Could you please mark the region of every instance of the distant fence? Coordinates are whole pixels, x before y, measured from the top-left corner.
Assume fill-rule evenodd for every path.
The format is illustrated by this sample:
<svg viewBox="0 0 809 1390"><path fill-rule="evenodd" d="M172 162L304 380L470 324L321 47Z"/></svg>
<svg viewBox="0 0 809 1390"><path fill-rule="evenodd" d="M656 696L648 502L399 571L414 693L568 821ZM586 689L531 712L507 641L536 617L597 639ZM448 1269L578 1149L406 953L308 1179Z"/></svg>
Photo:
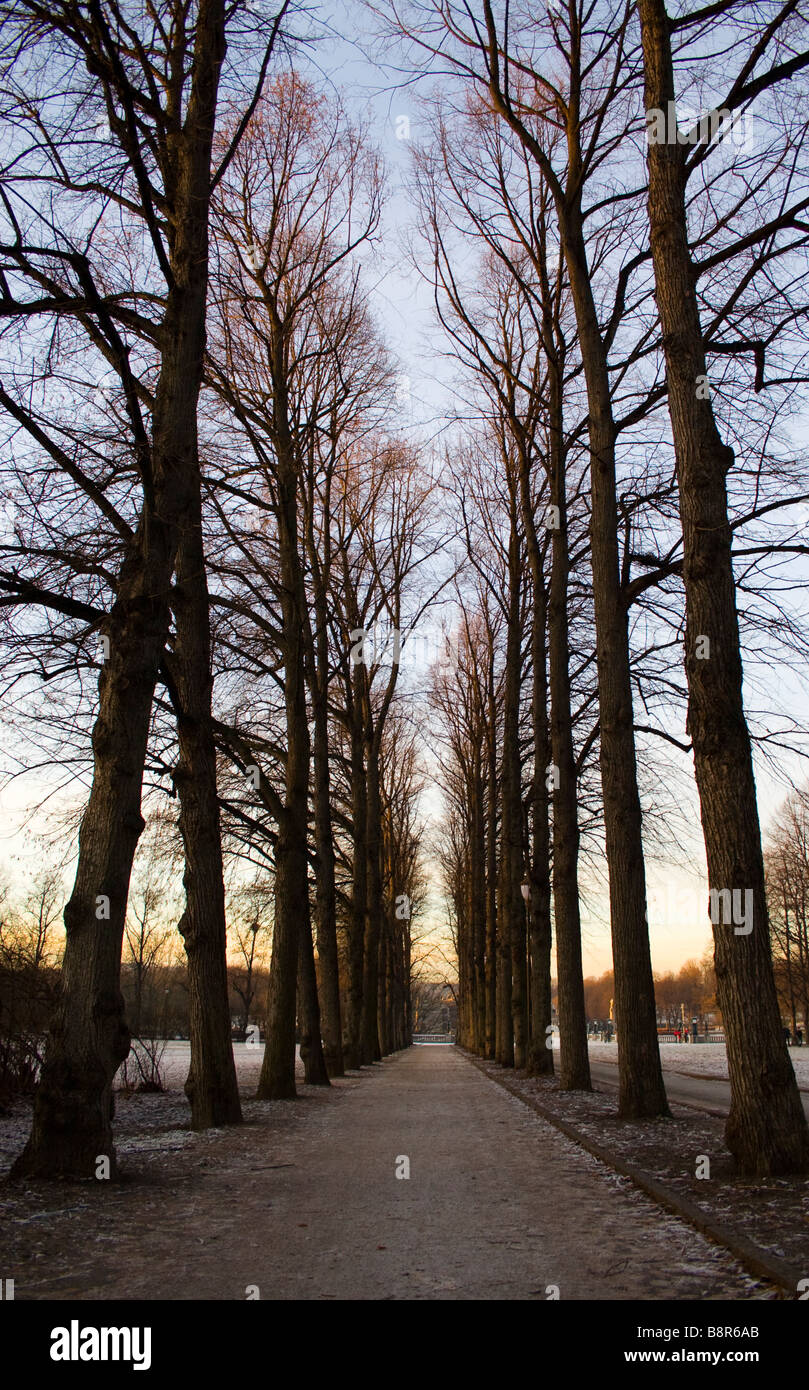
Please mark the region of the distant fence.
<svg viewBox="0 0 809 1390"><path fill-rule="evenodd" d="M688 1043L725 1043L725 1036L723 1032L715 1031L711 1031L707 1035L701 1034L695 1036L689 1035ZM683 1041L682 1037L678 1038L674 1032L661 1032L657 1034L659 1043L677 1043Z"/></svg>
<svg viewBox="0 0 809 1390"><path fill-rule="evenodd" d="M438 1044L453 1045L455 1040L453 1034L443 1034L434 1033L430 1034L413 1035L412 1039L413 1045L433 1045Z"/></svg>

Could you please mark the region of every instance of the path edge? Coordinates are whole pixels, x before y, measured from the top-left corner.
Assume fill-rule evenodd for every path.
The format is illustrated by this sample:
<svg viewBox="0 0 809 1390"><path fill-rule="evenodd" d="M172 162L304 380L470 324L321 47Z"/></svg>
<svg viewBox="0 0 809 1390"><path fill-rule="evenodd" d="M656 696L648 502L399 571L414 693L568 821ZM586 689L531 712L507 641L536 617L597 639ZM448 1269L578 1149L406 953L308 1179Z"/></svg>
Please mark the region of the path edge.
<svg viewBox="0 0 809 1390"><path fill-rule="evenodd" d="M694 1202L666 1186L645 1170L627 1161L580 1131L568 1121L561 1119L535 1099L524 1095L505 1075L492 1074L488 1069L486 1060L456 1045L458 1052L478 1069L484 1077L505 1090L571 1140L607 1166L628 1179L660 1206L676 1215L731 1253L751 1273L787 1291L795 1299L798 1295L798 1283L805 1276L785 1261L764 1251L746 1236L709 1216Z"/></svg>

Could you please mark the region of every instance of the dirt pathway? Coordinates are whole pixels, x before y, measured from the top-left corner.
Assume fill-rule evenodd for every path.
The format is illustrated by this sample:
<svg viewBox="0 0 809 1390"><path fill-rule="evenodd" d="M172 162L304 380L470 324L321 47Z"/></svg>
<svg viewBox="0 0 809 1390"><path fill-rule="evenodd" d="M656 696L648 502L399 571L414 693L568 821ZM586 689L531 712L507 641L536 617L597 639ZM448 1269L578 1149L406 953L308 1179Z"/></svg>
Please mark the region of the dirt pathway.
<svg viewBox="0 0 809 1390"><path fill-rule="evenodd" d="M391 1299L548 1299L616 1299L757 1298L763 1293L730 1256L658 1208L482 1075L453 1048L413 1048L324 1092L307 1091L299 1102L246 1106L251 1123L239 1130L189 1138L176 1129L153 1145L130 1144L133 1180L119 1187L3 1189L3 1268L16 1277L16 1298Z"/></svg>

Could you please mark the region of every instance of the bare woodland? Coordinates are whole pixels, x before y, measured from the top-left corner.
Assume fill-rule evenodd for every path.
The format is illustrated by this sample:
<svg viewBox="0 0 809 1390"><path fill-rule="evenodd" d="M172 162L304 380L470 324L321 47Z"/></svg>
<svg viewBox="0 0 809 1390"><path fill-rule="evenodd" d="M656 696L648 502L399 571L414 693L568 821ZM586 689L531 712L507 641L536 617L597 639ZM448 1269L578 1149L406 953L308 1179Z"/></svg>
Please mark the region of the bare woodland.
<svg viewBox="0 0 809 1390"><path fill-rule="evenodd" d="M401 367L388 344L372 288L390 185L373 123L317 69L318 18L300 5L213 0L11 0L0 5L2 449L0 595L4 719L11 781L58 766L78 817L61 829L74 883L67 901L47 873L1 922L2 1074L34 1093L33 1127L11 1176L92 1178L99 1153L115 1164L113 1081L136 1035L170 1031L178 1008L192 1043L186 1090L194 1129L240 1124L242 1116L232 1045L234 1009L243 1035L259 1017L266 1040L258 1098L294 1098L297 1045L308 1084L321 1085L411 1044L416 1003L430 1019L457 1003L459 1043L478 1055L535 1076L554 1074L549 1035L557 999L562 1091L590 1090L587 1025L596 1006L582 973L582 908L595 870L609 906L622 1118L667 1116L657 1032L675 1008L652 969L646 884L649 853L676 855L685 829L676 790L694 778L705 848L713 961L668 992L716 1006L725 1029L732 1096L725 1141L743 1174L807 1172L809 1136L783 1030L809 1026L809 812L800 786L762 839L753 754L790 777L807 752L805 727L775 700L779 669L800 670L809 653L802 603L808 460L800 429L807 373L809 15L797 0L729 0L667 12L663 0L548 0L547 6L388 0L356 8L378 60L417 84L422 120L407 163L410 268L434 303L434 346L452 377L451 405L437 440L401 424ZM429 893L440 896L458 957L420 984L416 960ZM406 657L430 622L445 646L408 678ZM440 789L441 829L429 833L424 797Z"/></svg>

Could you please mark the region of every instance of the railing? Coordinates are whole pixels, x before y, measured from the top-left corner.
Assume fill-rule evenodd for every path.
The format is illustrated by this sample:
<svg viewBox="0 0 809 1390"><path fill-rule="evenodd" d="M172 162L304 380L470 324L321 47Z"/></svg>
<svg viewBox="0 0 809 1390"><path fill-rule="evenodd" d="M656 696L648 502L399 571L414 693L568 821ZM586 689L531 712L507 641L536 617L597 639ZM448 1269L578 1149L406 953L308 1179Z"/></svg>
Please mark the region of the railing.
<svg viewBox="0 0 809 1390"><path fill-rule="evenodd" d="M444 1034L432 1033L430 1034L413 1034L412 1041L414 1045L433 1044L454 1044L454 1035L450 1033Z"/></svg>
<svg viewBox="0 0 809 1390"><path fill-rule="evenodd" d="M703 1032L695 1036L689 1032L689 1037L686 1041L682 1036L678 1037L674 1032L658 1032L658 1040L661 1043L670 1043L685 1042L698 1044L707 1042L712 1043L725 1043L725 1037L724 1032L712 1030L706 1035Z"/></svg>

